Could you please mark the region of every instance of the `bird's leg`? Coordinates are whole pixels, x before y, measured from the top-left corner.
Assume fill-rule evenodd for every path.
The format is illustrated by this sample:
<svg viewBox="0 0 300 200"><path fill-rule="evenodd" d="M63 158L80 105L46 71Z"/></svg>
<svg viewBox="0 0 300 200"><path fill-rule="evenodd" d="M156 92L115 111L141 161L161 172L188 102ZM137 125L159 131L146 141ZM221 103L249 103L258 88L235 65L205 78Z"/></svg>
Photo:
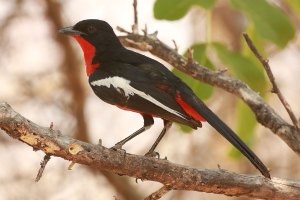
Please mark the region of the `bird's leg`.
<svg viewBox="0 0 300 200"><path fill-rule="evenodd" d="M171 127L172 123L171 121L164 120L164 127L163 129L154 143L147 153L146 152L145 156L156 157L157 155L159 159L159 153L154 151L155 149L170 127Z"/></svg>
<svg viewBox="0 0 300 200"><path fill-rule="evenodd" d="M143 132L151 127L154 123L154 121L152 117L148 115L142 115L144 120L144 124L143 127L139 129L132 134L127 137L124 139L115 144L112 148L113 149L122 149L122 146L130 140Z"/></svg>

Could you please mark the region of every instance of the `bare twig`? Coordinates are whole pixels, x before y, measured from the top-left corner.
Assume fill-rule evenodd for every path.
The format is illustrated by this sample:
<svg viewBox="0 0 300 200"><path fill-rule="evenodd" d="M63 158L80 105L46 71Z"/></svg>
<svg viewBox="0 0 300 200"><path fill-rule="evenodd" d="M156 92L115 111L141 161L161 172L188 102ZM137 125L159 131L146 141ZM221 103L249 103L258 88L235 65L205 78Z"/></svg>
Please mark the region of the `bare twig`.
<svg viewBox="0 0 300 200"><path fill-rule="evenodd" d="M128 47L139 49L143 51L150 51L152 47L153 46L151 46L146 43L136 43L133 41L129 39L127 39L124 41L122 42L127 44L125 45Z"/></svg>
<svg viewBox="0 0 300 200"><path fill-rule="evenodd" d="M137 0L133 0L133 4L134 16L134 24L132 26L132 31L134 34L138 34L138 15L137 4Z"/></svg>
<svg viewBox="0 0 300 200"><path fill-rule="evenodd" d="M35 182L38 182L41 178L43 174L45 168L47 164L51 157L49 154L46 154L43 159L41 163L40 164L40 168L36 177Z"/></svg>
<svg viewBox="0 0 300 200"><path fill-rule="evenodd" d="M299 127L298 121L289 104L284 97L276 83L275 78L273 74L269 64L269 60L266 59L261 55L251 39L248 35L247 33L243 33L243 35L247 44L251 50L261 63L263 66L271 82L272 86L272 92L277 94L278 97L288 113L294 125L298 131L300 130Z"/></svg>
<svg viewBox="0 0 300 200"><path fill-rule="evenodd" d="M224 170L216 170L198 169L172 163L170 161L124 153L123 151L117 151L103 147L99 148L97 144L91 144L77 140L62 134L58 131L52 131L47 127L41 127L20 115L16 112L6 103L0 103L0 128L5 131L8 135L27 144L35 149L39 149L52 156L56 156L74 162L91 166L99 169L140 179L156 181L168 186L172 190L189 190L213 193L224 194L230 196L242 196L247 197L277 200L281 199L298 200L300 195L300 183L295 181L273 178L270 180L261 176L245 175L238 174ZM74 144L76 148L70 148Z"/></svg>
<svg viewBox="0 0 300 200"><path fill-rule="evenodd" d="M172 41L174 45L174 49L177 53L178 51L178 46L175 40L172 40Z"/></svg>
<svg viewBox="0 0 300 200"><path fill-rule="evenodd" d="M164 195L171 190L170 187L166 186L161 187L159 190L158 190L153 193L144 199L145 200L156 200L162 198L163 194Z"/></svg>
<svg viewBox="0 0 300 200"><path fill-rule="evenodd" d="M125 29L121 27L117 26L116 29L121 32L124 33L130 34L130 32Z"/></svg>

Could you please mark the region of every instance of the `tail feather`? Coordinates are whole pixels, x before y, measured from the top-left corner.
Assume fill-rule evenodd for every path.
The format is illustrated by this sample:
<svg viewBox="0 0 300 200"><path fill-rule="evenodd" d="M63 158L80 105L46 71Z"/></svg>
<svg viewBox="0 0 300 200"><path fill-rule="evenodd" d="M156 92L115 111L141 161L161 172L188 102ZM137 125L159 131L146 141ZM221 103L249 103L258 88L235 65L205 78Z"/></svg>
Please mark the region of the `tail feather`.
<svg viewBox="0 0 300 200"><path fill-rule="evenodd" d="M208 123L212 126L224 137L234 146L245 156L246 156L253 165L261 172L264 177L270 178L270 174L268 169L267 168L251 149L243 142L235 132L231 129L217 116L202 102L198 102L197 105L197 109L196 109L203 118L205 118Z"/></svg>

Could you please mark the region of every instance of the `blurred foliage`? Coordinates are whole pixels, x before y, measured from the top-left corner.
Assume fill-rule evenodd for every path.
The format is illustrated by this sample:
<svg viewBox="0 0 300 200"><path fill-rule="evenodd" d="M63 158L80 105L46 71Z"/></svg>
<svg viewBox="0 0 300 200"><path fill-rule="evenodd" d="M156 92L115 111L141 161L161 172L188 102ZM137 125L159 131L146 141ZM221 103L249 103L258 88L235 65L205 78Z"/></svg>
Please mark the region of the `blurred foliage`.
<svg viewBox="0 0 300 200"><path fill-rule="evenodd" d="M299 17L300 17L300 1L298 0L285 0L285 1L292 11Z"/></svg>
<svg viewBox="0 0 300 200"><path fill-rule="evenodd" d="M279 51L284 48L295 36L295 29L287 14L282 11L281 8L273 4L266 0L229 0L227 4L242 14L245 20L246 25L245 30L253 41L263 56L266 56L266 50L269 44L274 44ZM236 38L243 47L238 51L233 51L223 43L207 41L208 43L196 44L191 47L194 51L194 57L200 64L214 70L213 60L208 59L207 48L216 53L218 60L225 65L236 78L245 82L254 90L260 93L261 97L266 97L267 90L269 85L263 68L244 41L242 34L240 38ZM217 5L218 1L212 0L189 0L185 1L175 0L156 0L154 8L154 15L157 19L164 20L177 20L185 16L192 7L204 9L209 13L215 11L213 10ZM257 125L255 117L251 110L242 102L238 100L236 108L236 130L247 144L252 144L255 136L254 132ZM199 83L175 69L172 71L191 87L198 97L204 100L209 99L213 94L213 89L204 84ZM286 3L294 13L300 17L300 1L290 0L285 0ZM229 154L233 157L238 158L240 153L235 150L231 150ZM209 16L207 22L209 28L211 21ZM188 131L191 129L183 127L183 130ZM242 22L241 20L231 22L234 23ZM212 38L209 34L206 38Z"/></svg>
<svg viewBox="0 0 300 200"><path fill-rule="evenodd" d="M267 82L264 74L264 70L262 66L258 63L253 62L250 58L240 53L233 52L227 49L225 45L220 43L214 43L213 46L219 58L237 78L245 82L253 89L261 93L264 93L266 88Z"/></svg>
<svg viewBox="0 0 300 200"><path fill-rule="evenodd" d="M190 8L194 6L199 6L205 9L212 9L216 1L217 0L157 0L154 5L154 15L156 19L175 20L177 20L181 18L186 15Z"/></svg>
<svg viewBox="0 0 300 200"><path fill-rule="evenodd" d="M294 37L295 31L290 21L286 15L277 7L268 3L267 1L263 0L231 0L233 7L242 12L246 14L250 21L254 24L256 32L262 37L267 40L271 41L275 44L282 48L286 46L289 41Z"/></svg>

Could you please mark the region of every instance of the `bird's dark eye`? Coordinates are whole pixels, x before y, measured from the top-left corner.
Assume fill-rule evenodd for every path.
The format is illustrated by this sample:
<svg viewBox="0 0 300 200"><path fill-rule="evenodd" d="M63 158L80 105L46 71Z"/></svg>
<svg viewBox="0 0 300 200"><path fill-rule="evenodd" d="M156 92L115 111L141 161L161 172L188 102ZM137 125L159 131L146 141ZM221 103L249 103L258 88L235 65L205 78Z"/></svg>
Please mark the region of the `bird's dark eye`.
<svg viewBox="0 0 300 200"><path fill-rule="evenodd" d="M88 33L92 33L96 32L96 28L92 25L90 25L90 27L89 25L87 29Z"/></svg>

